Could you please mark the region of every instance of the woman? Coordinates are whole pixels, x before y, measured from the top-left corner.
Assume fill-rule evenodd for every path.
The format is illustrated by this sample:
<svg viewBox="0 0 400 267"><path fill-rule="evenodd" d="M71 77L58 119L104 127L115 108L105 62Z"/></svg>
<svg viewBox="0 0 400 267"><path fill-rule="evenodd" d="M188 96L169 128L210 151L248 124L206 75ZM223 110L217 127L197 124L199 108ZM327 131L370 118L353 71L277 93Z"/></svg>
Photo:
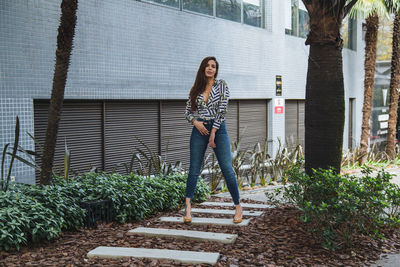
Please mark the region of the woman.
<svg viewBox="0 0 400 267"><path fill-rule="evenodd" d="M206 149L208 144L213 149L230 193L236 208L235 214L233 222L238 223L242 222L242 208L239 201L239 192L235 173L232 167L232 163L229 138L226 130L225 119L228 104L229 92L227 85L223 79L217 80L218 70L219 65L215 57L206 57L202 61L198 70L195 82L190 92L185 112L185 118L194 125L190 139L190 167L187 182L185 202L186 206L184 220L185 224L192 222L191 207L191 203L203 162Z"/></svg>

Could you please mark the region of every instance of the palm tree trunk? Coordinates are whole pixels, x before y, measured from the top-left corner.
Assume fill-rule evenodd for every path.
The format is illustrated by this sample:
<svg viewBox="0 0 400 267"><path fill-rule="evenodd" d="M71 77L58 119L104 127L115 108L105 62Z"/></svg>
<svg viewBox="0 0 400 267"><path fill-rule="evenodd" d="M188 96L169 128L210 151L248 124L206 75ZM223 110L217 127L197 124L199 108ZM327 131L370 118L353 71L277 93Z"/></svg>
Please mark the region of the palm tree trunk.
<svg viewBox="0 0 400 267"><path fill-rule="evenodd" d="M378 30L379 20L378 15L375 13L366 18L366 22L367 30L365 40L366 38L365 57L364 68L365 72L364 83L364 100L362 112L363 112L361 137L360 144L360 148L362 155L360 159L360 164L365 163L369 146L370 130L370 118L372 107L372 100L374 85L374 79L376 63L377 36Z"/></svg>
<svg viewBox="0 0 400 267"><path fill-rule="evenodd" d="M342 153L344 123L345 117L344 89L341 48L333 44L327 45L311 44L308 65L306 92L305 117L305 161L307 174L312 175L312 169L322 168L327 169L331 167L335 168L337 172L340 172Z"/></svg>
<svg viewBox="0 0 400 267"><path fill-rule="evenodd" d="M59 122L61 114L64 97L64 93L68 70L76 22L76 13L78 2L78 0L62 0L61 7L61 21L58 29L57 44L55 69L53 79L53 84L49 110L48 115L48 123L41 167L40 184L50 184L52 177L52 170Z"/></svg>
<svg viewBox="0 0 400 267"><path fill-rule="evenodd" d="M400 85L400 65L399 61L400 49L400 14L397 13L394 20L393 27L392 53L391 66L390 94L389 116L388 125L387 143L386 148L386 152L391 159L394 159L395 155L395 144L394 142L396 134L397 115Z"/></svg>
<svg viewBox="0 0 400 267"><path fill-rule="evenodd" d="M343 142L343 135L345 116L344 85L343 77L342 54L343 43L340 34L340 29L344 14L346 1L302 1L306 6L310 16L310 32L305 43L310 45L306 89L305 118L305 170L308 175L313 175L313 169L323 168L324 169L334 168L336 172L340 172Z"/></svg>

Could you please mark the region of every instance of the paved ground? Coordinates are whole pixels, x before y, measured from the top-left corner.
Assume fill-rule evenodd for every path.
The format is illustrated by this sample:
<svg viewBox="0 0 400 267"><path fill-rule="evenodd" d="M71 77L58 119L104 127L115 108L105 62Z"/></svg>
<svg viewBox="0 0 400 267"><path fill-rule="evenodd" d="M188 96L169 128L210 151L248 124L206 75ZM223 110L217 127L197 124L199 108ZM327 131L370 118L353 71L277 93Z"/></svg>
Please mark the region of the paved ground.
<svg viewBox="0 0 400 267"><path fill-rule="evenodd" d="M267 202L267 198L264 191L271 190L281 186L271 186L266 188L260 188L252 190L244 191L240 191L241 198L250 199L258 201ZM380 259L374 264L370 267L400 267L400 254L382 254ZM393 167L385 169L389 173L394 175L392 179L392 182L400 185L400 166L398 167ZM225 192L217 195L219 197L230 197L229 192Z"/></svg>

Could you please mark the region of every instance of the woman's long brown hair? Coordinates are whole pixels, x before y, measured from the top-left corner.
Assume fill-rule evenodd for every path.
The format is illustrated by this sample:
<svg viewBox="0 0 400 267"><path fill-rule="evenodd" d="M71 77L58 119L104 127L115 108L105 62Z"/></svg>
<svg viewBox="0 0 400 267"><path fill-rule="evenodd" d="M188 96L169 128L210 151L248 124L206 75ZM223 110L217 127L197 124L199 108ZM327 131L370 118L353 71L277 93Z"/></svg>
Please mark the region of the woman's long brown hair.
<svg viewBox="0 0 400 267"><path fill-rule="evenodd" d="M196 101L198 96L203 92L204 92L207 82L207 80L205 74L205 69L207 65L209 60L212 60L216 62L216 72L214 78L216 78L218 74L218 71L219 65L215 57L211 56L203 59L198 70L194 84L190 91L189 97L190 96L191 109L192 111L196 111L197 110L197 106Z"/></svg>

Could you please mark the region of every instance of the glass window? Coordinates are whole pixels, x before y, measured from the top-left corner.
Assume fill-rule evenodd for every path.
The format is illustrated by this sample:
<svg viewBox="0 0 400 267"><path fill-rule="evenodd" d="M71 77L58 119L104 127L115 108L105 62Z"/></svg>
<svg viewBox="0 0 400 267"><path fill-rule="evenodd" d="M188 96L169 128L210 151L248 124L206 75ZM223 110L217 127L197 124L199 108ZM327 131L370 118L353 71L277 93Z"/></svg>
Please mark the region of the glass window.
<svg viewBox="0 0 400 267"><path fill-rule="evenodd" d="M356 46L355 40L356 28L355 30L356 24L353 19L350 19L347 15L343 20L341 30L341 36L343 40L343 47L346 48L350 49L355 50Z"/></svg>
<svg viewBox="0 0 400 267"><path fill-rule="evenodd" d="M261 0L243 0L243 23L254 26L258 27L262 27L262 13L263 15L262 9Z"/></svg>
<svg viewBox="0 0 400 267"><path fill-rule="evenodd" d="M226 19L238 22L241 22L241 1L239 0L217 0L216 5L216 16L220 18Z"/></svg>
<svg viewBox="0 0 400 267"><path fill-rule="evenodd" d="M152 2L160 4L169 6L179 8L179 0L143 0L147 2Z"/></svg>
<svg viewBox="0 0 400 267"><path fill-rule="evenodd" d="M183 9L186 10L200 13L208 15L213 16L213 0L183 0Z"/></svg>
<svg viewBox="0 0 400 267"><path fill-rule="evenodd" d="M139 1L155 3L180 9L194 12L216 17L250 25L257 27L264 28L265 20L264 8L265 8L265 0L141 0ZM285 0L289 3L288 7L290 7L290 2L294 1L298 3L299 0Z"/></svg>
<svg viewBox="0 0 400 267"><path fill-rule="evenodd" d="M301 9L299 9L298 18L298 35L299 37L306 38L308 34L310 29L310 25L308 12Z"/></svg>
<svg viewBox="0 0 400 267"><path fill-rule="evenodd" d="M308 13L302 1L300 0L288 0L286 1L291 1L291 8L290 10L291 14L289 14L291 17L291 27L286 26L285 33L288 34L301 37L306 38L309 32L310 28L310 22ZM287 12L289 12L289 8L286 8ZM289 20L288 16L285 20Z"/></svg>
<svg viewBox="0 0 400 267"><path fill-rule="evenodd" d="M285 28L288 32L289 31L292 29L292 0L285 0L285 19ZM288 33L287 31L286 33Z"/></svg>
<svg viewBox="0 0 400 267"><path fill-rule="evenodd" d="M291 0L291 15L290 13L291 21L291 25L290 29L286 29L286 33L292 35L297 36L298 34L298 0Z"/></svg>

